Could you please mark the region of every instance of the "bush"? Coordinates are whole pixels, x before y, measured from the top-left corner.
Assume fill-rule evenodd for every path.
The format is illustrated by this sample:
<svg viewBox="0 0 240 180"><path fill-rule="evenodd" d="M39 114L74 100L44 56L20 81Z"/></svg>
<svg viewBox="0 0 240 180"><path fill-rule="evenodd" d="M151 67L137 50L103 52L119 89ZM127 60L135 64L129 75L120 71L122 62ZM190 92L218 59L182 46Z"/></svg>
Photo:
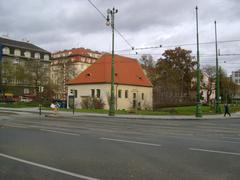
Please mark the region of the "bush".
<svg viewBox="0 0 240 180"><path fill-rule="evenodd" d="M94 109L103 109L105 104L101 98L93 98L92 101Z"/></svg>
<svg viewBox="0 0 240 180"><path fill-rule="evenodd" d="M91 98L89 97L82 99L81 104L82 109L91 109L92 107L91 103L92 105L91 100Z"/></svg>
<svg viewBox="0 0 240 180"><path fill-rule="evenodd" d="M88 98L83 99L81 103L82 110L83 109L103 109L105 104L101 98L92 98L88 97Z"/></svg>

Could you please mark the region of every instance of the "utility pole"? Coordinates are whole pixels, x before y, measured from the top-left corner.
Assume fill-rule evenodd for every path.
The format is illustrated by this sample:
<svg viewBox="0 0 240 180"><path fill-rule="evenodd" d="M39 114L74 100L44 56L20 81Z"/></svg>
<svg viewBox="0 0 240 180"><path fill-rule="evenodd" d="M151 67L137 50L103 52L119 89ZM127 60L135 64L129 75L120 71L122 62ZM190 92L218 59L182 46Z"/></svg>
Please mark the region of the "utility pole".
<svg viewBox="0 0 240 180"><path fill-rule="evenodd" d="M2 82L2 64L3 66L2 59L3 50L3 46L4 45L0 44L0 95L1 93L4 98L3 86L1 85L3 85Z"/></svg>
<svg viewBox="0 0 240 180"><path fill-rule="evenodd" d="M217 26L216 21L214 21L215 27L215 39L216 55L216 83L215 87L216 85L215 92L216 95L215 100L215 111L216 113L220 113L221 112L219 100L220 90L220 83L219 76L218 61L218 48L217 33Z"/></svg>
<svg viewBox="0 0 240 180"><path fill-rule="evenodd" d="M115 64L114 59L114 18L115 14L119 11L113 7L112 11L111 9L108 9L107 12L107 17L106 21L107 20L106 24L107 26L111 25L112 31L112 55L111 72L111 96L110 101L109 116L114 116L115 114L115 105L114 88L114 78L115 74L114 65Z"/></svg>
<svg viewBox="0 0 240 180"><path fill-rule="evenodd" d="M197 73L196 71L197 79L197 86L196 91L197 89L196 96L197 101L196 108L196 112L195 116L198 117L202 117L201 107L200 96L200 65L199 60L200 62L199 51L199 40L198 25L198 8L196 5L196 22L197 38Z"/></svg>

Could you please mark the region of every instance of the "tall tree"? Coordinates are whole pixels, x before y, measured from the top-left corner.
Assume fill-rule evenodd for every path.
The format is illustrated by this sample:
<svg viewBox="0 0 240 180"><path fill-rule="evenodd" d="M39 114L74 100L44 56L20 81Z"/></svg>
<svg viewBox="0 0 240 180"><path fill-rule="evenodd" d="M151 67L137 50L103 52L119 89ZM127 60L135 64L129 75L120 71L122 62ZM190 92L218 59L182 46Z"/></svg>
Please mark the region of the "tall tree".
<svg viewBox="0 0 240 180"><path fill-rule="evenodd" d="M154 86L156 83L156 71L155 64L156 64L152 56L153 55L147 54L145 54L141 56L140 61L142 67L146 73L147 77L148 77Z"/></svg>
<svg viewBox="0 0 240 180"><path fill-rule="evenodd" d="M226 72L225 71L221 66L220 68L220 95L222 98L222 102L229 103L236 94L238 93L239 89L239 85L235 84L231 79L232 78L228 77Z"/></svg>
<svg viewBox="0 0 240 180"><path fill-rule="evenodd" d="M39 60L33 60L35 61L27 62L25 64L25 75L28 81L28 83L33 84L36 90L35 89L37 97L39 93L39 87L44 86L46 86L48 84L50 76L50 70L48 66L45 66L45 63L43 61Z"/></svg>
<svg viewBox="0 0 240 180"><path fill-rule="evenodd" d="M207 91L207 102L208 104L211 95L213 91L214 89L215 91L215 87L216 73L216 67L211 65L207 65L203 67L202 72L207 74L208 78L208 82L205 84L203 84L203 89L204 87Z"/></svg>
<svg viewBox="0 0 240 180"><path fill-rule="evenodd" d="M181 95L189 95L191 89L192 81L192 80L195 75L195 70L194 68L196 64L197 63L193 61L193 57L191 55L191 51L183 49L179 47L178 47L174 49L167 50L163 53L163 57L159 59L157 65L156 65L158 76L158 78L160 84L166 75L168 79L167 82L173 86L178 89Z"/></svg>

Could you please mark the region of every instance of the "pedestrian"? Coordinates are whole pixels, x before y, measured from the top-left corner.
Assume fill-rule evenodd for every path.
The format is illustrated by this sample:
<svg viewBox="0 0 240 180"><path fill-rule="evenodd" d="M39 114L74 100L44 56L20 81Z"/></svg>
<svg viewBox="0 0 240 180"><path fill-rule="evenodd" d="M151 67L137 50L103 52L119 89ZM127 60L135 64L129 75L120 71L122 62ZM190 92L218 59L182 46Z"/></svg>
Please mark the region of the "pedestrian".
<svg viewBox="0 0 240 180"><path fill-rule="evenodd" d="M229 111L229 107L227 103L225 103L224 106L224 117L225 117L227 113L230 117L231 115Z"/></svg>
<svg viewBox="0 0 240 180"><path fill-rule="evenodd" d="M57 106L52 102L50 106L50 107L56 116L57 109Z"/></svg>

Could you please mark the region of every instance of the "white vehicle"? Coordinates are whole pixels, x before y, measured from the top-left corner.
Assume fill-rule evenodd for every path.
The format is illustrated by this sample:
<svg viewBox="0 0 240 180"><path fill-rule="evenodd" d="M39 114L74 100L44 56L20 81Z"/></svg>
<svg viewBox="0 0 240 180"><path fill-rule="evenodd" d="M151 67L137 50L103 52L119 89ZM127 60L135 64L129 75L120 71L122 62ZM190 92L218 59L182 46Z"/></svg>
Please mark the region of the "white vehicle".
<svg viewBox="0 0 240 180"><path fill-rule="evenodd" d="M31 102L33 100L27 97L22 97L21 95L20 101L23 102Z"/></svg>

